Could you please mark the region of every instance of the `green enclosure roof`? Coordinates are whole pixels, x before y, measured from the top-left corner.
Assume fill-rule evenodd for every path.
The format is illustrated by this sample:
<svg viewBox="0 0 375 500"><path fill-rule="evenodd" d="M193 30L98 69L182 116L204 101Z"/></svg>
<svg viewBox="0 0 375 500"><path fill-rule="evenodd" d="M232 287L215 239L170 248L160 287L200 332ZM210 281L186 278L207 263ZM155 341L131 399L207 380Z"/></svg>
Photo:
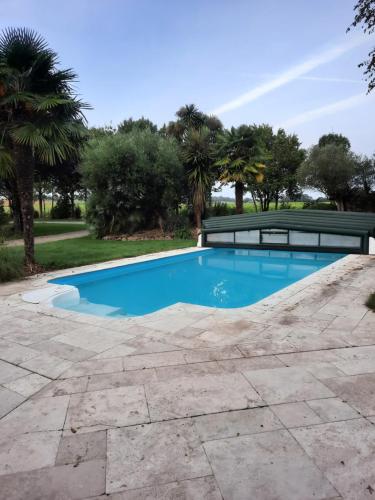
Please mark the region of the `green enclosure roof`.
<svg viewBox="0 0 375 500"><path fill-rule="evenodd" d="M290 209L256 213L249 213L230 216L212 217L203 221L202 231L205 233L235 231L258 229L292 229L300 231L317 232L361 236L375 236L375 213L349 212L341 212L318 210L298 210Z"/></svg>

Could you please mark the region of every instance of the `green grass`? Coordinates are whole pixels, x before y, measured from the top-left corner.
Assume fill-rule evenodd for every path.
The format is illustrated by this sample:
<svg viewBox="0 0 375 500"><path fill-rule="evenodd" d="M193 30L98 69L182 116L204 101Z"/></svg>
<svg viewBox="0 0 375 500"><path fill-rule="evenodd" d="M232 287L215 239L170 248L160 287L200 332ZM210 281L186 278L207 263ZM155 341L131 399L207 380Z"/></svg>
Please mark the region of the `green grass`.
<svg viewBox="0 0 375 500"><path fill-rule="evenodd" d="M43 236L47 236L73 232L83 230L87 228L87 224L71 223L66 223L43 222L35 221L34 228L34 237ZM16 234L12 233L12 229L10 225L8 230L5 234L5 238L9 240L18 239L22 238L22 234Z"/></svg>
<svg viewBox="0 0 375 500"><path fill-rule="evenodd" d="M253 203L251 202L247 202L245 203L244 204L244 212L246 213L250 213L255 212L255 208ZM289 202L288 205L291 209L301 209L303 208L304 202ZM235 202L224 202L226 203L228 207L235 207ZM271 202L270 205L269 210L275 210L275 202ZM260 205L261 204L257 203L258 209L259 212L260 210ZM279 202L279 209L281 208L281 204Z"/></svg>
<svg viewBox="0 0 375 500"><path fill-rule="evenodd" d="M197 245L195 240L153 240L131 241L113 241L97 240L89 236L86 237L41 244L36 245L36 262L46 270L61 269L122 258L133 257L146 254L188 247ZM14 247L12 250L14 256L22 263L23 247Z"/></svg>
<svg viewBox="0 0 375 500"><path fill-rule="evenodd" d="M375 312L375 292L370 294L365 304L368 308Z"/></svg>

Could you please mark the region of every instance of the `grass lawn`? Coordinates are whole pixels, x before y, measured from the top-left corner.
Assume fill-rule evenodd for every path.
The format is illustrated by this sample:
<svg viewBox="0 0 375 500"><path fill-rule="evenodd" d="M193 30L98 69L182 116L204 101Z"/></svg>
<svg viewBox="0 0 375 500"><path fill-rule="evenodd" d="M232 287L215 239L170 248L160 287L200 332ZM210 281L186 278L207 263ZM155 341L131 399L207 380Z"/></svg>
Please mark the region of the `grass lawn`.
<svg viewBox="0 0 375 500"><path fill-rule="evenodd" d="M163 251L196 246L196 240L153 240L131 241L113 241L97 240L89 236L86 237L41 244L36 245L36 261L47 270L68 268L83 265L116 259L136 256ZM17 247L7 250L12 252L22 265L23 247Z"/></svg>
<svg viewBox="0 0 375 500"><path fill-rule="evenodd" d="M87 224L77 223L63 223L43 222L35 221L34 228L34 236L45 236L54 235L73 232L83 230L87 228ZM22 234L13 234L9 233L9 235L5 235L6 239L12 240L22 238Z"/></svg>

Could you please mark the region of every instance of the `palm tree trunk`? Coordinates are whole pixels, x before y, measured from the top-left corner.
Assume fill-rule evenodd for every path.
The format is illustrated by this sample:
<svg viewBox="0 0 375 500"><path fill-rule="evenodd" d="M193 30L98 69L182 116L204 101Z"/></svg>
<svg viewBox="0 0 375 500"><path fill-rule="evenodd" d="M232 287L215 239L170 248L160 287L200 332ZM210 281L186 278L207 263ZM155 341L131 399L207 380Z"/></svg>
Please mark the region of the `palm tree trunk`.
<svg viewBox="0 0 375 500"><path fill-rule="evenodd" d="M29 271L33 271L35 267L34 248L34 234L33 229L34 217L33 194L34 168L32 155L29 149L15 144L14 149L14 156L17 178L17 182L20 201L23 225L23 229L25 261L25 265Z"/></svg>
<svg viewBox="0 0 375 500"><path fill-rule="evenodd" d="M195 222L196 226L196 227L199 231L201 228L202 213L200 207L196 206L194 209Z"/></svg>
<svg viewBox="0 0 375 500"><path fill-rule="evenodd" d="M244 188L244 184L241 182L236 182L235 185L235 193L236 213L238 214L242 214L243 212L243 202Z"/></svg>

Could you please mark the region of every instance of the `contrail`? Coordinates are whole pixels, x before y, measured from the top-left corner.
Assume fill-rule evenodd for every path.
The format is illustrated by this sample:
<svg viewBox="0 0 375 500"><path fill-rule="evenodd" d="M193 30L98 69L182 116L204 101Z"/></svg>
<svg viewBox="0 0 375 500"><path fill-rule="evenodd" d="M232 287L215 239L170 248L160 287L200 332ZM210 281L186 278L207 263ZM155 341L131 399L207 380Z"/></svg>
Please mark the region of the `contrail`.
<svg viewBox="0 0 375 500"><path fill-rule="evenodd" d="M331 114L350 108L359 104L363 102L367 99L371 99L372 95L366 95L363 91L363 93L352 96L348 98L343 99L322 107L317 108L297 115L288 119L281 123L275 126L276 130L280 128L290 128L294 126L299 125L323 116Z"/></svg>
<svg viewBox="0 0 375 500"><path fill-rule="evenodd" d="M232 110L239 108L280 87L302 76L320 66L334 60L354 48L368 42L369 38L359 35L349 40L335 46L293 67L277 76L271 80L262 84L230 101L227 102L211 111L210 114L219 115Z"/></svg>

